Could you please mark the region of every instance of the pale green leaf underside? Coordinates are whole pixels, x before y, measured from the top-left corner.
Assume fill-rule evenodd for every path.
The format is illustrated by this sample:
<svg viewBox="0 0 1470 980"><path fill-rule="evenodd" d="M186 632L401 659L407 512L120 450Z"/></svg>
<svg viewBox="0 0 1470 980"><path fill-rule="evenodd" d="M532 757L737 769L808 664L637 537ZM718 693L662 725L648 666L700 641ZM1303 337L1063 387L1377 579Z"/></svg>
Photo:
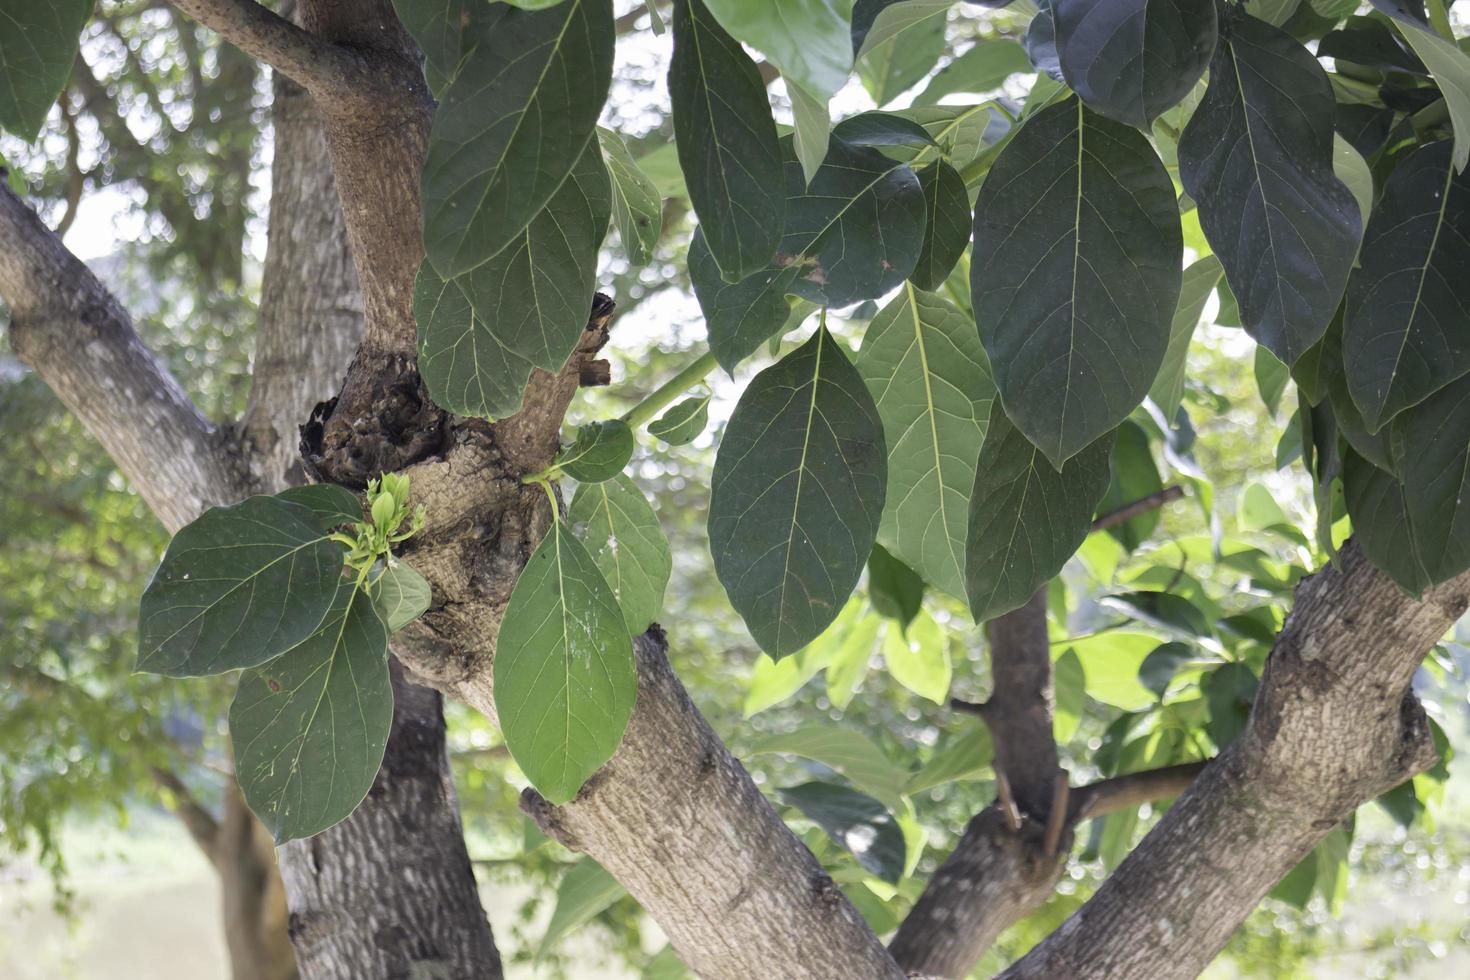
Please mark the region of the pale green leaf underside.
<svg viewBox="0 0 1470 980"><path fill-rule="evenodd" d="M568 512L569 522L577 528L592 557L616 595L630 633L635 635L643 632L661 611L672 564L671 552L655 513L642 493L625 473L610 480L579 485Z"/></svg>
<svg viewBox="0 0 1470 980"><path fill-rule="evenodd" d="M415 620L429 608L432 600L432 592L428 582L413 568L401 560L395 559L390 566L380 572L373 584L373 595L374 601L390 633L396 632Z"/></svg>

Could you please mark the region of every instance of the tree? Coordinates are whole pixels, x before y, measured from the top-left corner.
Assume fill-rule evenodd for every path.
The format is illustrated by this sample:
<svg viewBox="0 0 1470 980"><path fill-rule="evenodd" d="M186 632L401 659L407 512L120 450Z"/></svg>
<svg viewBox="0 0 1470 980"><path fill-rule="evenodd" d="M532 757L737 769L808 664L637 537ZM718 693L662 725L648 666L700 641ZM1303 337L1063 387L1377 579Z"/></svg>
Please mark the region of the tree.
<svg viewBox="0 0 1470 980"><path fill-rule="evenodd" d="M1352 17L1356 5L1051 0L1037 15L995 14L995 35L947 52L948 1L765 4L675 0L669 84L679 191L699 220L685 260L708 330L708 350L623 413L560 432L579 389L606 386L615 307L597 291L599 249L612 223L629 266L645 263L678 219L619 133L599 129L619 33L662 18L598 1L300 0L296 22L250 0L173 0L174 7L304 88L321 120L331 166L277 167L251 402L238 427L211 424L138 338L122 308L14 193L0 197L0 292L11 312L10 344L94 434L175 536L141 601L139 668L174 677L242 671L229 722L241 792L275 837L303 976L393 976L427 960L451 976L498 974L447 779L440 692L494 720L529 787L521 805L548 837L589 857L661 925L681 961L702 977L966 975L1001 933L1050 899L1081 825L1106 816L1100 848L1122 859L1103 887L1004 975L1195 976L1278 881L1340 864L1344 823L1359 805L1433 771L1444 750L1409 685L1422 660L1470 604L1460 486L1470 448L1460 393L1470 366L1453 338L1463 315L1470 68L1438 0ZM878 641L895 680L941 703L951 684L946 629L985 623L991 688L964 750L894 774L857 741L810 726L766 743L843 775L782 790L779 802L851 853L796 834L695 706L669 661L683 625L663 601L674 557L628 467L641 431L673 446L704 428L709 399L686 395L718 366L731 371L814 317L812 332L749 381L722 433L710 481L708 536L713 569L772 673L801 683L825 668L832 701L846 704ZM1106 597L1124 621L1146 624L1132 669L1147 701L1110 714L1087 781L1074 782L1055 734L1088 708L1097 645L1067 633L1065 564L1096 540L1139 549L1178 490L1159 480L1152 443L1203 496L1183 394L1206 398L1185 354L1211 291L1257 343L1263 394L1294 380L1301 401L1291 431L1315 490L1316 536L1303 536L1256 494L1257 527L1288 539L1311 575L1257 548L1203 541L1204 565L1246 576L1259 600L1225 609L1184 568ZM66 80L90 3L13 5L0 125L30 137ZM913 794L991 763L996 792L917 895L879 894L914 878ZM879 106L923 84L914 106L829 120L828 105L855 68ZM1019 28L1039 78L1023 99L937 104L946 95L991 89L1015 69ZM796 126L781 135L765 87L780 74ZM1180 797L1128 854L1142 804ZM362 342L327 314L354 306L360 287ZM341 257L327 180L333 177L353 269Z"/></svg>

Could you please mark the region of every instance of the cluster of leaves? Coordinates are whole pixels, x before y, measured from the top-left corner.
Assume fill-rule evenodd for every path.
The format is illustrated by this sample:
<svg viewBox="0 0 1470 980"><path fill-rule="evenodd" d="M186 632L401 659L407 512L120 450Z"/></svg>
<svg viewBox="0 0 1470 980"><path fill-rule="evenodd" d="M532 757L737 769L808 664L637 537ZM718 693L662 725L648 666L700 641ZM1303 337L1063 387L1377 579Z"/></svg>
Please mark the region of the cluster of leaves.
<svg viewBox="0 0 1470 980"><path fill-rule="evenodd" d="M176 677L243 671L229 717L237 779L248 803L279 841L308 836L335 824L356 809L376 778L393 718L393 698L387 658L388 637L420 616L430 605L430 586L390 550L423 526L423 510L408 507L409 479L389 474L369 484L367 520L356 496L341 487L313 484L210 509L174 536L140 602L138 670Z"/></svg>

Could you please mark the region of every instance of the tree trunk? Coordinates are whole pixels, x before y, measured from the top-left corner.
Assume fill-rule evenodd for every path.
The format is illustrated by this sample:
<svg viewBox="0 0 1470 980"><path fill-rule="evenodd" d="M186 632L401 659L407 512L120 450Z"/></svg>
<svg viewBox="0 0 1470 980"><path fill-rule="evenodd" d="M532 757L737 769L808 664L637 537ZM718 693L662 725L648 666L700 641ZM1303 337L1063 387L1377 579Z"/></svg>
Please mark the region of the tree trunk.
<svg viewBox="0 0 1470 980"><path fill-rule="evenodd" d="M290 912L290 932L303 975L311 980L366 980L370 978L434 978L438 980L466 980L501 977L500 960L478 900L472 868L466 852L447 752L440 694L407 682L396 660L392 664L395 710L386 759L365 802L346 821L312 838L287 843L278 849Z"/></svg>
<svg viewBox="0 0 1470 980"><path fill-rule="evenodd" d="M226 790L224 814L216 841L215 867L221 882L223 924L233 980L296 980L299 974L287 927L287 902L269 834L249 810L236 784L231 780Z"/></svg>

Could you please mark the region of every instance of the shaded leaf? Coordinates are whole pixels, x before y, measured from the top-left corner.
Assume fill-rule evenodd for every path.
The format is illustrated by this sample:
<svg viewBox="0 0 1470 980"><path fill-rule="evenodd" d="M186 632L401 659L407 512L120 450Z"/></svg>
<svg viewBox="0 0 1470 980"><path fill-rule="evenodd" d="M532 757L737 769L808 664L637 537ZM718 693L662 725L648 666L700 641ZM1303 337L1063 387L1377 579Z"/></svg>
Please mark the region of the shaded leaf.
<svg viewBox="0 0 1470 980"><path fill-rule="evenodd" d="M827 154L830 140L831 122L828 101L811 96L802 86L788 79L786 85L791 104L794 127L792 136L794 153L801 166L803 185L813 180Z"/></svg>
<svg viewBox="0 0 1470 980"><path fill-rule="evenodd" d="M924 197L926 218L923 246L910 278L920 289L938 290L954 269L969 240L971 218L968 194L964 180L958 172L945 161L939 160L917 172Z"/></svg>
<svg viewBox="0 0 1470 980"><path fill-rule="evenodd" d="M671 552L654 510L629 476L619 473L610 480L594 483L583 483L578 487L568 512L568 520L577 527L593 559L616 595L630 634L641 634L661 611L672 564Z"/></svg>
<svg viewBox="0 0 1470 980"><path fill-rule="evenodd" d="M1006 38L981 38L974 45L937 72L925 88L914 100L917 105L936 104L943 96L956 93L985 93L997 89L1013 74L1031 71L1032 67L1024 48L1014 40Z"/></svg>
<svg viewBox="0 0 1470 980"><path fill-rule="evenodd" d="M572 799L584 781L612 756L619 744L635 703L637 680L631 640L615 595L584 546L557 521L533 554L516 583L504 615L493 665L494 700L508 749L527 778L548 801L559 805Z"/></svg>
<svg viewBox="0 0 1470 980"><path fill-rule="evenodd" d="M875 798L846 787L818 782L808 783L779 790L782 801L796 808L854 856L863 867L883 880L896 884L903 875L906 851L903 835L892 813Z"/></svg>
<svg viewBox="0 0 1470 980"><path fill-rule="evenodd" d="M1354 195L1333 173L1333 94L1325 72L1309 52L1287 34L1232 8L1225 20L1210 71L1211 83L1179 142L1180 177L1188 193L1197 203L1202 229L1223 266L1246 330L1290 366L1322 336L1341 298L1363 228Z"/></svg>
<svg viewBox="0 0 1470 980"><path fill-rule="evenodd" d="M993 409L971 496L966 569L967 594L975 622L985 622L1024 604L1040 586L1055 575L1088 536L1097 504L1109 484L1109 459L1113 438L1110 432L1056 470L1001 412Z"/></svg>
<svg viewBox="0 0 1470 980"><path fill-rule="evenodd" d="M899 808L909 775L894 764L872 740L857 730L828 723L807 725L789 732L767 734L757 739L750 749L750 754L787 753L814 760L846 777L860 790L871 795L889 807Z"/></svg>
<svg viewBox="0 0 1470 980"><path fill-rule="evenodd" d="M943 299L909 285L871 321L856 363L877 404L888 448L888 493L878 540L931 584L958 597L964 597L965 538L970 495L993 398L988 363L971 321Z"/></svg>
<svg viewBox="0 0 1470 980"><path fill-rule="evenodd" d="M1248 666L1242 663L1227 663L1201 677L1201 690L1211 710L1207 730L1218 748L1223 749L1246 728L1258 683L1256 676Z"/></svg>
<svg viewBox="0 0 1470 980"><path fill-rule="evenodd" d="M389 632L393 633L412 622L428 610L432 601L432 591L427 581L415 570L400 559L395 559L376 576L372 589L372 599Z"/></svg>
<svg viewBox="0 0 1470 980"><path fill-rule="evenodd" d="M1126 420L1118 429L1111 456L1111 479L1107 492L1097 506L1098 512L1105 514L1161 491L1163 486L1149 443L1147 433L1135 423ZM1157 528L1160 518L1159 509L1152 509L1106 530L1128 553L1136 550Z"/></svg>
<svg viewBox="0 0 1470 980"><path fill-rule="evenodd" d="M1453 164L1457 172L1463 172L1470 160L1470 56L1456 44L1438 35L1426 25L1419 24L1404 28L1403 35L1408 44L1428 68L1445 99L1454 132Z"/></svg>
<svg viewBox="0 0 1470 980"><path fill-rule="evenodd" d="M975 314L1008 417L1058 466L1121 422L1141 402L1157 374L1170 338L1170 324L1180 295L1182 239L1172 184L1157 156L1141 133L1089 111L1074 97L1034 114L1002 151L981 189L976 208L971 274Z"/></svg>
<svg viewBox="0 0 1470 980"><path fill-rule="evenodd" d="M344 546L327 538L317 515L306 507L274 497L255 496L229 507L211 508L175 535L144 594L140 605L138 670L173 676L194 676L251 667L270 661L305 640L324 621L342 582Z"/></svg>
<svg viewBox="0 0 1470 980"><path fill-rule="evenodd" d="M789 320L793 311L786 297L792 290L799 269L794 266L772 267L734 284L724 282L703 237L703 229L697 229L688 249L688 267L690 278L707 324L709 345L721 366L732 373L741 361L757 350Z"/></svg>
<svg viewBox="0 0 1470 980"><path fill-rule="evenodd" d="M587 150L611 83L614 37L612 0L568 0L543 11L507 10L478 43L440 97L422 175L425 248L438 275L449 278L470 271L512 244L549 202Z"/></svg>
<svg viewBox="0 0 1470 980"><path fill-rule="evenodd" d="M1162 699L1170 683L1181 667L1194 658L1194 653L1188 645L1178 642L1162 643L1148 654L1139 668L1138 679L1146 687ZM1271 636L1268 632L1266 643L1271 643Z"/></svg>
<svg viewBox="0 0 1470 980"><path fill-rule="evenodd" d="M342 525L355 523L363 521L363 507L357 496L343 487L331 484L308 484L289 488L275 495L280 499L305 507L316 515L319 527L324 531L330 531Z"/></svg>
<svg viewBox="0 0 1470 980"><path fill-rule="evenodd" d="M1090 108L1120 122L1147 130L1156 117L1185 98L1203 74L1216 44L1216 0L1050 0L1060 67L1066 81Z"/></svg>
<svg viewBox="0 0 1470 980"><path fill-rule="evenodd" d="M763 650L776 659L794 652L823 632L857 583L875 538L885 493L886 469L882 424L870 394L842 350L823 327L810 340L751 381L728 424L715 463L710 504L709 535L716 572L734 606Z"/></svg>
<svg viewBox="0 0 1470 980"><path fill-rule="evenodd" d="M600 864L589 857L581 857L566 870L557 886L555 906L535 955L535 960L539 962L565 937L587 923L628 893Z"/></svg>
<svg viewBox="0 0 1470 980"><path fill-rule="evenodd" d="M414 308L418 329L418 367L436 404L453 412L479 418L504 418L518 411L532 369L559 371L575 348L586 325L595 290L598 248L606 233L612 210L610 182L597 145L593 143L546 207L524 228L513 244L467 274L446 281L427 260L420 268L414 294Z"/></svg>
<svg viewBox="0 0 1470 980"><path fill-rule="evenodd" d="M394 703L387 659L388 632L365 589L342 587L328 615L314 634L273 662L243 674L228 717L237 777L246 801L279 843L314 835L349 816L366 795L378 773L392 721Z"/></svg>
<svg viewBox="0 0 1470 980"><path fill-rule="evenodd" d="M0 81L0 127L25 142L33 140L42 128L51 107L61 92L77 59L81 32L92 12L94 0L0 0Z"/></svg>
<svg viewBox="0 0 1470 980"><path fill-rule="evenodd" d="M988 730L984 725L972 725L960 734L952 736L941 744L929 761L910 777L903 792L912 795L957 780L980 778L989 767L993 756L993 748Z"/></svg>
<svg viewBox="0 0 1470 980"><path fill-rule="evenodd" d="M676 0L673 17L674 49L668 80L678 153L689 195L714 260L726 280L737 281L762 270L771 261L783 229L785 210L782 158L764 84L752 58L718 22L702 0Z"/></svg>
<svg viewBox="0 0 1470 980"><path fill-rule="evenodd" d="M900 560L894 557L879 544L875 544L868 560L868 591L874 610L880 615L898 622L901 626L906 627L920 611L925 585L924 580Z"/></svg>
<svg viewBox="0 0 1470 980"><path fill-rule="evenodd" d="M692 443L708 426L708 410L710 394L683 399L668 409L657 419L648 425L648 433L671 446L680 446Z"/></svg>
<svg viewBox="0 0 1470 980"><path fill-rule="evenodd" d="M648 262L660 236L662 223L662 202L657 188L632 158L622 137L614 131L599 127L597 133L607 171L611 179L612 215L624 250L633 265L641 265Z"/></svg>
<svg viewBox="0 0 1470 980"><path fill-rule="evenodd" d="M597 483L610 480L619 475L627 465L635 448L635 441L630 427L619 418L581 425L574 442L560 452L555 465L564 474L582 483Z"/></svg>
<svg viewBox="0 0 1470 980"><path fill-rule="evenodd" d="M1401 412L1470 371L1470 242L1470 175L1454 175L1449 142L1439 142L1411 153L1396 164L1367 229L1358 265L1349 279L1343 333L1347 387L1370 433Z"/></svg>
<svg viewBox="0 0 1470 980"><path fill-rule="evenodd" d="M1173 418L1181 402L1185 383L1188 349L1194 333L1210 297L1223 271L1218 259L1210 255L1196 261L1183 271L1179 300L1171 320L1170 337L1160 369L1149 390L1149 396L1167 418Z"/></svg>

